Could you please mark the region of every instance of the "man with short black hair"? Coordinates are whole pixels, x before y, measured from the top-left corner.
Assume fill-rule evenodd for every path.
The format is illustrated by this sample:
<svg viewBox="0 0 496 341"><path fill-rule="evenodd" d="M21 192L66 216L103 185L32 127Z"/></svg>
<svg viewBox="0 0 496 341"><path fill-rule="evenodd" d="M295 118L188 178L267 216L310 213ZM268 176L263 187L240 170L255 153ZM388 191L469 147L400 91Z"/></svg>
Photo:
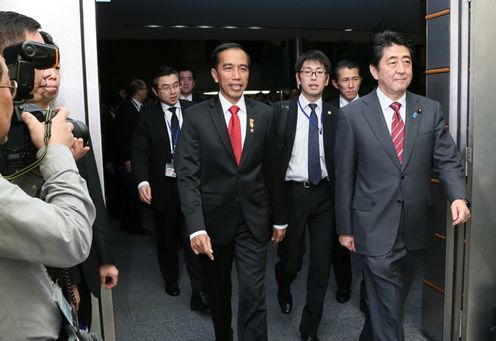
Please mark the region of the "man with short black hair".
<svg viewBox="0 0 496 341"><path fill-rule="evenodd" d="M178 70L179 72L179 79L180 83L181 91L180 99L192 102L197 102L197 97L192 95L196 84L195 81L195 74L194 70L188 67L183 67Z"/></svg>
<svg viewBox="0 0 496 341"><path fill-rule="evenodd" d="M245 97L243 93L248 83L250 62L248 53L237 43L225 43L213 50L211 75L219 87L219 95L193 106L187 111L177 150L177 164L178 184L182 210L185 216L185 223L193 251L198 254L206 277L209 299L211 306L216 340L233 340L231 297L231 272L233 259L236 263L239 287L239 296L237 333L240 341L267 341L267 316L264 285L267 243L271 239L275 244L284 239L286 224L282 195L282 185L278 170L278 157L273 129L273 112L269 106Z"/></svg>
<svg viewBox="0 0 496 341"><path fill-rule="evenodd" d="M295 99L274 104L274 115L278 126L277 141L282 156L280 166L282 178L285 182L286 207L288 214L288 229L286 237L278 248L279 261L274 268L278 285L278 298L281 310L285 315L291 312L293 299L290 287L302 266L306 245L306 237L307 229L310 239L310 251L306 298L299 329L303 340L318 340L317 332L320 324L329 277L331 257L333 247L332 238L335 233L334 216L334 174L333 153L337 120L339 110L334 110L322 100L323 91L328 84L331 64L327 56L319 50L308 50L299 56L295 65L295 75L301 94Z"/></svg>
<svg viewBox="0 0 496 341"><path fill-rule="evenodd" d="M434 235L428 226L428 208L432 171L437 171L451 206L452 225L464 224L470 217L468 206L464 172L457 153L457 148L447 129L439 103L407 91L412 79L413 45L398 33L386 31L373 36L371 47L370 73L379 82L376 90L342 108L338 128L335 151L336 169L336 204L337 230L342 245L360 254L369 303L369 312L359 340L389 341L404 341L403 318L405 301L422 259L422 254Z"/></svg>
<svg viewBox="0 0 496 341"><path fill-rule="evenodd" d="M177 142L180 138L184 115L184 111L191 103L179 99L180 91L180 84L177 71L170 66L161 66L153 79L153 93L159 98L159 103L153 104L140 113L137 119L131 149L132 161L134 172L138 181L139 200L153 208L154 214L158 258L161 272L165 285L165 292L173 297L180 294L178 283L179 268L178 247L183 235L182 230L183 218L180 210L175 171L175 158ZM191 310L204 310L208 308L208 303L205 295L198 260L186 242L185 249L185 262L192 285Z"/></svg>

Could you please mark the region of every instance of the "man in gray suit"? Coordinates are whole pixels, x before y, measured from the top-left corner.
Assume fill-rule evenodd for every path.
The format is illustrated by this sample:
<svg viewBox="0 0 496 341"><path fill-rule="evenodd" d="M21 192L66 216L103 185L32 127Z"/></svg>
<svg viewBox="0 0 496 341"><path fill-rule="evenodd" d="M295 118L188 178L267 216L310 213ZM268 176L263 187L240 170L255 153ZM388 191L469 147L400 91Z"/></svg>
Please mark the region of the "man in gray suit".
<svg viewBox="0 0 496 341"><path fill-rule="evenodd" d="M463 170L457 155L457 148L446 127L439 103L406 91L412 79L412 44L395 32L386 31L375 35L372 42L372 56L370 71L379 84L376 90L343 108L338 127L335 152L336 176L336 201L337 231L340 236L340 242L351 251L358 252L361 256L369 302L369 314L359 340L393 341L404 340L403 323L403 306L420 262L422 250L426 248L433 232L428 230L427 213L431 172L437 171L451 206L453 225L462 224L470 218Z"/></svg>

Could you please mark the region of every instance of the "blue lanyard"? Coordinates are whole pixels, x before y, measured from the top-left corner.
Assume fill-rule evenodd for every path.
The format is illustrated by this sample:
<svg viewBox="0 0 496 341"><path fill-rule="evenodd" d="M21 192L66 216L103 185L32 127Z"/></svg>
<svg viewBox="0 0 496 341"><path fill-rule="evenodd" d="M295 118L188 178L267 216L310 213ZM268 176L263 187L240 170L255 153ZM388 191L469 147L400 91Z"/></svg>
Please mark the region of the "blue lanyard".
<svg viewBox="0 0 496 341"><path fill-rule="evenodd" d="M173 135L171 124L167 119L166 117L166 123L171 136L172 142L172 156L174 156L177 142L180 131L179 116L178 119L178 127ZM172 121L172 117L171 115L171 119ZM166 115L165 112L164 115Z"/></svg>
<svg viewBox="0 0 496 341"><path fill-rule="evenodd" d="M319 134L322 135L322 127L319 127L319 126L318 122L316 122L306 113L301 104L299 100L299 99L297 100L300 110L302 111L309 121L311 125L312 125L319 130ZM322 111L321 113L321 123L322 121Z"/></svg>

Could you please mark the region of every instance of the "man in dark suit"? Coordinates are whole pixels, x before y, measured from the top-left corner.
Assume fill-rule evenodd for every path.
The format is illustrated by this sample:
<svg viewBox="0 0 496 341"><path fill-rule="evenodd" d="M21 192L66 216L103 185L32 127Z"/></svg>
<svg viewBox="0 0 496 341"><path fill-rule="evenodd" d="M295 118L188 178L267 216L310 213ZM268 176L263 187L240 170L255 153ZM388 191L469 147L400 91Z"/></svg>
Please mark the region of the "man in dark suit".
<svg viewBox="0 0 496 341"><path fill-rule="evenodd" d="M181 226L183 221L180 210L175 171L175 153L184 116L184 110L191 104L186 101L179 100L180 90L180 85L177 71L170 66L162 66L154 77L152 90L159 99L159 103L151 105L139 114L136 124L131 150L134 172L138 181L138 189L140 200L147 205L153 205L158 256L161 273L164 280L166 293L172 296L176 296L180 294L178 283L179 266L178 247L182 237ZM185 259L192 286L191 310L202 310L207 308L206 298L203 292L203 287L198 260L189 247L188 242L185 247Z"/></svg>
<svg viewBox="0 0 496 341"><path fill-rule="evenodd" d="M181 88L181 92L180 99L194 103L199 102L197 95L192 95L195 87L195 73L193 69L184 65L183 67L179 69L179 79Z"/></svg>
<svg viewBox="0 0 496 341"><path fill-rule="evenodd" d="M177 150L177 162L178 184L182 210L185 216L186 226L194 253L201 254L200 258L207 280L207 289L212 311L216 340L233 340L231 324L231 271L233 259L236 263L239 287L238 326L238 341L260 341L267 340L267 319L264 284L267 242L272 237L274 244L284 239L286 223L282 193L282 182L279 176L277 147L274 138L272 109L264 104L246 98L242 95L248 83L249 71L249 56L239 44L227 43L219 46L213 51L211 75L219 85L219 95L192 107L187 112Z"/></svg>
<svg viewBox="0 0 496 341"><path fill-rule="evenodd" d="M116 148L118 165L117 172L125 191L126 195L121 223L122 229L134 234L149 234L149 232L142 228L142 222L140 216L140 204L136 187L136 182L131 161L131 143L138 114L143 108L148 93L148 89L145 82L139 79L135 79L130 82L129 89L129 99L121 104L116 114Z"/></svg>
<svg viewBox="0 0 496 341"><path fill-rule="evenodd" d="M355 61L345 59L338 62L335 66L332 75L331 83L339 92L339 97L329 103L334 110L338 110L349 103L358 99L362 79L360 67ZM337 286L336 299L338 303L346 303L350 298L351 294L352 274L351 259L349 250L340 244L339 240L339 236L335 233L334 246L334 253L332 259L332 263ZM360 310L366 313L367 309L366 291L363 278L360 284Z"/></svg>
<svg viewBox="0 0 496 341"><path fill-rule="evenodd" d="M292 308L292 297L290 286L301 268L306 245L307 227L310 239L310 252L306 300L299 329L303 340L318 340L317 331L321 320L326 291L328 285L331 256L333 246L332 239L335 233L334 218L334 173L333 154L339 110L332 110L322 99L323 91L328 84L331 64L328 58L323 52L316 50L303 52L298 58L295 65L296 79L302 93L295 99L274 104L278 130L278 145L282 154L281 165L281 175L285 182L285 194L288 217L288 229L286 237L278 248L279 262L275 265L275 270L278 287L278 298L282 312L288 314Z"/></svg>
<svg viewBox="0 0 496 341"><path fill-rule="evenodd" d="M433 231L428 231L427 214L431 173L437 171L451 206L453 225L463 224L470 216L466 199L465 176L457 155L456 146L445 124L439 103L407 91L412 78L413 45L396 32L387 31L375 35L372 42L370 71L378 83L378 89L341 109L335 152L336 170L336 199L337 229L342 245L360 254L366 283L370 314L367 318L360 340L404 340L403 323L403 311L404 303L420 262L422 252L429 244Z"/></svg>

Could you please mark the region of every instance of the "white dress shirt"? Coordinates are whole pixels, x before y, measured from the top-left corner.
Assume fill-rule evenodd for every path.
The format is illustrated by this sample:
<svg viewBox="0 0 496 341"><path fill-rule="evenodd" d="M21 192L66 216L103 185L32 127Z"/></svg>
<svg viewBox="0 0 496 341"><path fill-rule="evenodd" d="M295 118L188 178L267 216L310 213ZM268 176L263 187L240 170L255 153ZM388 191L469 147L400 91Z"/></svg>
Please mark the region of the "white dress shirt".
<svg viewBox="0 0 496 341"><path fill-rule="evenodd" d="M133 98L131 98L131 101L132 103L135 107L138 112L140 111L143 105L142 103Z"/></svg>
<svg viewBox="0 0 496 341"><path fill-rule="evenodd" d="M187 96L185 96L181 94L180 97L180 99L190 101L194 100L193 99L193 98L192 94L190 94Z"/></svg>
<svg viewBox="0 0 496 341"><path fill-rule="evenodd" d="M351 102L352 102L358 99L359 97L358 93L357 96L354 98L349 102L342 96L340 95L339 99L339 103L340 107L341 108L345 106Z"/></svg>
<svg viewBox="0 0 496 341"><path fill-rule="evenodd" d="M312 103L301 94L298 98L299 104L297 110L297 120L295 137L291 156L285 178L286 181L292 181L303 182L308 181L308 146L309 118L312 109L308 105ZM321 172L322 178L326 178L328 174L326 167L324 149L322 118L322 98L314 102L317 106L315 110L317 117L320 134L319 135L319 148Z"/></svg>
<svg viewBox="0 0 496 341"><path fill-rule="evenodd" d="M378 86L376 91L379 101L389 133L391 134L392 122L394 111L390 106L393 102L397 102L401 104L400 111L400 115L404 123L406 124L405 118L406 116L406 92L397 100L393 100L388 97L381 91Z"/></svg>

